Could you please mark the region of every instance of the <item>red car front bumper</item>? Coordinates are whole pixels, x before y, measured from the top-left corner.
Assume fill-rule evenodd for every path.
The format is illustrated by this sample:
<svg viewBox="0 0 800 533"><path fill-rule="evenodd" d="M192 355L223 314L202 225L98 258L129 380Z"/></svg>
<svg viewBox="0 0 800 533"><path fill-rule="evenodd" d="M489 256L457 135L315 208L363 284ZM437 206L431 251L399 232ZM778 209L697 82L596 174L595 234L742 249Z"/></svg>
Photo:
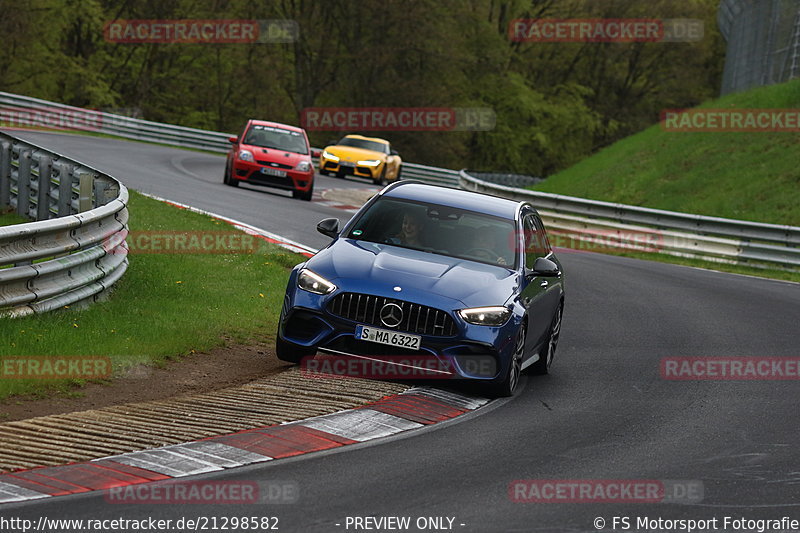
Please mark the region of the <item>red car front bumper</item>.
<svg viewBox="0 0 800 533"><path fill-rule="evenodd" d="M289 190L294 190L306 192L312 188L313 184L314 172L313 168L305 172L294 169L275 168L271 166L242 160L238 160L233 163L231 175L233 179L243 182L267 186Z"/></svg>

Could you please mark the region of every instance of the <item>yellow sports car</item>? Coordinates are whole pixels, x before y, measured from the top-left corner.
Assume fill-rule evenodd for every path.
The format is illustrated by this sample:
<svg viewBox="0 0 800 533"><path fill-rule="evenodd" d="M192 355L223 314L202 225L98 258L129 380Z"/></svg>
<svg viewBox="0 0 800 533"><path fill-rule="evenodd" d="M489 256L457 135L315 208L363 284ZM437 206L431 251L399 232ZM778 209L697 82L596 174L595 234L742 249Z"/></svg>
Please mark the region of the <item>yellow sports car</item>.
<svg viewBox="0 0 800 533"><path fill-rule="evenodd" d="M376 184L382 184L400 179L401 173L402 161L397 151L393 150L389 142L383 139L366 137L359 135L346 135L336 144L327 146L320 154L319 163L319 173L325 175L333 174L340 178L349 175L369 178Z"/></svg>

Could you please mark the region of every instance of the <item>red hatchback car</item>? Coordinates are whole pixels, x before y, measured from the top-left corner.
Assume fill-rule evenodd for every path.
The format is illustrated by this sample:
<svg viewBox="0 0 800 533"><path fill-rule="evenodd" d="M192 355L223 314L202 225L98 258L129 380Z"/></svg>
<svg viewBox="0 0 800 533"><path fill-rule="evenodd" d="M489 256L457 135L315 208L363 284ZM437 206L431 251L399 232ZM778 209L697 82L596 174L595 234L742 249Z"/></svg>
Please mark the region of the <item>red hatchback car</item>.
<svg viewBox="0 0 800 533"><path fill-rule="evenodd" d="M233 146L228 154L223 183L236 187L242 182L257 185L269 186L292 191L293 197L311 201L313 191L314 171L306 132L301 128L267 121L249 120L241 136L228 138Z"/></svg>

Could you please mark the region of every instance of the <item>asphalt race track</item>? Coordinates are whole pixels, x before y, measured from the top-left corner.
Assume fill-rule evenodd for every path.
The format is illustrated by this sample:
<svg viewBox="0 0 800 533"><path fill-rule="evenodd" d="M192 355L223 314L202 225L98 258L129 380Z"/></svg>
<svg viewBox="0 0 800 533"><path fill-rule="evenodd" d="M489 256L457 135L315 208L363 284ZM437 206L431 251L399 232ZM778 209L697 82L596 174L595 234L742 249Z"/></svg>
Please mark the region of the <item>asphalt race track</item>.
<svg viewBox="0 0 800 533"><path fill-rule="evenodd" d="M299 503L276 505L127 505L107 503L101 492L3 506L2 515L29 518L171 518L207 516L276 516L281 531L362 531L347 525L347 517L409 516L413 527L418 517L453 517L452 530L468 532L622 530L623 526L612 517L629 517L634 531L636 518L707 519L729 517L753 519L800 518L800 420L797 380L745 381L670 381L660 377L660 359L678 356L799 356L800 285L603 255L563 251L559 254L567 275L567 297L561 340L551 376L528 376L515 399L496 403L471 416L398 438L192 478L210 480L289 481L299 486ZM288 192L244 187L236 189L222 185L223 157L103 138L11 132L108 172L131 188L232 217L317 248L327 242L313 227L323 217L349 215L329 206L292 200ZM702 499L681 503L516 503L509 496L509 484L516 480L684 480L702 487ZM318 176L316 188L373 187L365 182Z"/></svg>

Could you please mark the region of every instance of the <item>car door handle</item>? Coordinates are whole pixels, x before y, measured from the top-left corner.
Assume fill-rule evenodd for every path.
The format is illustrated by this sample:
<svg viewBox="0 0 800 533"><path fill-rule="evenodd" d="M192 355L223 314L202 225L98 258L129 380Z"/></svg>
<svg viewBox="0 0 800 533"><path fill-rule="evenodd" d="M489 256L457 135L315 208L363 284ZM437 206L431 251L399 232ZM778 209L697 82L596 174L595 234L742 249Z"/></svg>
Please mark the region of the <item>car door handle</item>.
<svg viewBox="0 0 800 533"><path fill-rule="evenodd" d="M549 285L549 282L546 280L542 280L540 283L540 287L545 288Z"/></svg>

